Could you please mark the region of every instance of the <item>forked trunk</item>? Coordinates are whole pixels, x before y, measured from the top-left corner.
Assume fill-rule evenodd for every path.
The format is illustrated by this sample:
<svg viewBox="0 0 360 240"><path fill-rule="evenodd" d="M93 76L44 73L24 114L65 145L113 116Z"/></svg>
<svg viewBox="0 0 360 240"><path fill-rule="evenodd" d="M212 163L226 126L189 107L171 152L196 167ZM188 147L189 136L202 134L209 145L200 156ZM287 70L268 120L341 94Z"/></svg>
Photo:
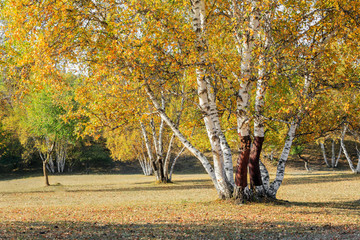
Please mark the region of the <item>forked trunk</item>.
<svg viewBox="0 0 360 240"><path fill-rule="evenodd" d="M149 86L150 85L145 85L145 89L156 110L158 111L159 115L163 118L165 122L170 128L182 144L201 162L206 171L209 175L215 187L219 194L220 194L221 191L219 189L218 183L215 175L214 170L210 163L204 154L203 154L190 143L182 133L181 133L176 125L168 116L163 110L155 97L153 92Z"/></svg>

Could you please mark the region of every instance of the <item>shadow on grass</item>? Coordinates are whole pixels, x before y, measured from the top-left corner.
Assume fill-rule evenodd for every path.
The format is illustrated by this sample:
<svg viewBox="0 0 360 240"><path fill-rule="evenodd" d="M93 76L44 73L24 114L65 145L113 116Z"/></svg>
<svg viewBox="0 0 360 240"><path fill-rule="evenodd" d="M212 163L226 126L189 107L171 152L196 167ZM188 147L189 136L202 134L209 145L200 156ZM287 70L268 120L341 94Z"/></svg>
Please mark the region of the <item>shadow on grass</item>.
<svg viewBox="0 0 360 240"><path fill-rule="evenodd" d="M160 185L160 184L157 186L137 187L122 188L106 189L79 189L73 190L69 189L64 191L69 192L110 192L137 191L141 192L146 191L162 191L177 190L181 190L202 189L209 189L214 188L213 185L209 184L205 184L187 185L182 185L168 184Z"/></svg>
<svg viewBox="0 0 360 240"><path fill-rule="evenodd" d="M207 184L211 185L212 183L210 179L187 179L185 180L173 180L173 182L172 183L160 184L159 185L165 186L174 184L175 185L183 183L200 184L204 184L209 185ZM153 181L148 181L144 182L140 182L134 183L136 185L147 185L152 184L155 182Z"/></svg>
<svg viewBox="0 0 360 240"><path fill-rule="evenodd" d="M356 174L348 173L349 174L343 173L345 174L328 174L324 176L324 174L312 174L309 176L309 174L297 174L292 176L300 176L298 177L294 177L286 179L286 185L307 184L315 184L324 182L328 182L349 181L359 181L360 179L360 174ZM309 177L303 177L304 175L308 175Z"/></svg>
<svg viewBox="0 0 360 240"><path fill-rule="evenodd" d="M7 173L5 174L0 174L0 181L7 181L12 180L25 179L34 177L38 177L43 176L42 173L16 173L10 174L12 173Z"/></svg>
<svg viewBox="0 0 360 240"><path fill-rule="evenodd" d="M4 222L0 227L0 238L3 239L359 239L360 235L358 226L351 226L341 225L333 226L329 224L318 225L305 223L269 221L259 222L245 222L230 220L215 220L190 222L182 223L180 218L169 221L160 219L148 223L144 221L139 223L135 222L130 224L104 224L96 222L72 221L42 222L22 222L18 221Z"/></svg>
<svg viewBox="0 0 360 240"><path fill-rule="evenodd" d="M281 205L282 205L286 207L291 207L296 206L301 207L320 208L324 209L325 208L329 209L330 208L339 210L340 212L344 212L344 214L349 214L357 216L360 216L360 198L359 200L351 201L328 202L293 202L279 200L268 204ZM300 213L303 214L314 214L314 212L305 211L305 210Z"/></svg>
<svg viewBox="0 0 360 240"><path fill-rule="evenodd" d="M205 180L203 184L201 179L199 182L192 185L188 185L166 184L161 184L146 186L127 187L119 188L111 188L93 189L89 188L77 189L67 189L67 185L63 185L55 186L57 185L52 185L48 187L42 191L37 190L33 191L29 191L7 192L0 192L0 195L17 194L21 194L52 193L60 190L60 191L77 193L86 192L90 193L93 192L134 192L155 191L159 191L182 190L205 189L214 189L214 187L210 181L206 181ZM189 182L197 182L195 180ZM208 184L205 183L208 182Z"/></svg>

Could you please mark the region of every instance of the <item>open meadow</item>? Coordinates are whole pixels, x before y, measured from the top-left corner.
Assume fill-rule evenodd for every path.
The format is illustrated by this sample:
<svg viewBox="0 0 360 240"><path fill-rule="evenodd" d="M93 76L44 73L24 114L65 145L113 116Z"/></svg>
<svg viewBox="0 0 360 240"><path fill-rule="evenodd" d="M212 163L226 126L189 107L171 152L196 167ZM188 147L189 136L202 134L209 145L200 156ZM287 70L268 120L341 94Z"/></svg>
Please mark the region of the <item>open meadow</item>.
<svg viewBox="0 0 360 240"><path fill-rule="evenodd" d="M279 201L268 203L250 203L238 206L230 201L219 201L215 190L207 175L199 174L175 175L172 184L161 185L154 183L154 178L141 175L62 175L49 177L53 186L43 187L43 177L37 176L0 180L0 239L360 239L360 198L359 185L360 175L351 174L350 171L318 171L309 173L294 170L286 174L284 182L278 193Z"/></svg>

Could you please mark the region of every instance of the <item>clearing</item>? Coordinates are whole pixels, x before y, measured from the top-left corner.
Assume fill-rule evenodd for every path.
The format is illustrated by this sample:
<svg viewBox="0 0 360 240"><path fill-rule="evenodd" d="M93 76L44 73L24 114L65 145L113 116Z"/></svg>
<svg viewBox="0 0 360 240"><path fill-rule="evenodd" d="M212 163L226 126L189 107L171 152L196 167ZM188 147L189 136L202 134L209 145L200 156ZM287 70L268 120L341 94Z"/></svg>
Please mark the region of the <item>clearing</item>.
<svg viewBox="0 0 360 240"><path fill-rule="evenodd" d="M219 201L211 182L206 174L193 174L175 175L173 184L159 185L154 183L154 178L141 175L68 175L49 176L53 186L44 187L42 176L30 176L0 180L0 239L170 239L311 239L360 239L360 198L359 185L360 175L351 174L350 171L320 171L308 173L293 170L286 174L284 182L278 193L278 198L283 200L275 203L253 203L240 206L228 201Z"/></svg>

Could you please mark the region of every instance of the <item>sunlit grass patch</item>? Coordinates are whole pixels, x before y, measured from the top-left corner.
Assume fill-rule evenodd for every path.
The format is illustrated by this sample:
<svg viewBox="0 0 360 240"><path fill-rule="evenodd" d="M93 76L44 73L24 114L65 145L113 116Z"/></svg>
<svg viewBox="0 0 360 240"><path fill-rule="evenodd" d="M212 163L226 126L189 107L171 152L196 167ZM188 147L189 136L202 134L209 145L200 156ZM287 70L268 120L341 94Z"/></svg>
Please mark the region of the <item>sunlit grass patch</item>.
<svg viewBox="0 0 360 240"><path fill-rule="evenodd" d="M207 175L201 174L175 175L173 184L154 184L154 178L140 175L75 175L51 176L52 187L44 187L42 177L34 177L0 181L0 238L21 239L118 239L122 238L139 239L260 239L299 239L359 239L360 226L359 176L348 173L316 172L305 174L297 171L286 174L284 184L280 189L278 197L284 200L270 203L253 203L240 206L228 201L218 201L216 193Z"/></svg>

